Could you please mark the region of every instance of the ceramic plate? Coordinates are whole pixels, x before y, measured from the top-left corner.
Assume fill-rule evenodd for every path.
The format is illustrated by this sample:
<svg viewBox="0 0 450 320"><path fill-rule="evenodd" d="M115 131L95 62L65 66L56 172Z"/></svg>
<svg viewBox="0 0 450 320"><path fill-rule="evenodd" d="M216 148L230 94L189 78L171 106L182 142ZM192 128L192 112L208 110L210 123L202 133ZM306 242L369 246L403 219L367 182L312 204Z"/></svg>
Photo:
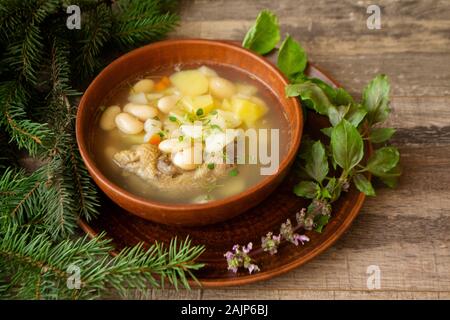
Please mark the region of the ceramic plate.
<svg viewBox="0 0 450 320"><path fill-rule="evenodd" d="M189 235L194 244L206 244L206 250L199 260L207 265L196 273L203 287L217 287L247 284L272 278L296 268L309 261L331 246L348 228L357 215L364 201L364 195L353 188L341 196L340 200L333 205L333 213L329 223L320 234L312 231L306 233L310 238L310 242L298 247L288 243L283 243L280 247L277 254L273 256L266 253L257 254L253 256L260 268L260 272L249 275L247 271L243 269L236 274L227 270L227 265L223 254L232 248L234 244L260 243L261 237L269 231L278 232L281 224L289 218L294 222L296 213L309 202L296 196L292 192L293 186L300 181L292 170L283 183L267 198L259 205L233 219L218 224L201 227L176 227L159 224L144 220L129 213L109 200L106 196L101 195L101 205L99 218L89 223L80 220L80 225L85 232L92 236L104 231L113 239L113 245L118 249L142 242L150 244L156 241L168 243L172 237L184 238ZM306 120L304 134L308 134L316 139L325 137L320 133L320 129L329 126L326 119L309 112ZM334 81L316 67L310 66L307 71L308 75L320 78L328 83L338 86Z"/></svg>

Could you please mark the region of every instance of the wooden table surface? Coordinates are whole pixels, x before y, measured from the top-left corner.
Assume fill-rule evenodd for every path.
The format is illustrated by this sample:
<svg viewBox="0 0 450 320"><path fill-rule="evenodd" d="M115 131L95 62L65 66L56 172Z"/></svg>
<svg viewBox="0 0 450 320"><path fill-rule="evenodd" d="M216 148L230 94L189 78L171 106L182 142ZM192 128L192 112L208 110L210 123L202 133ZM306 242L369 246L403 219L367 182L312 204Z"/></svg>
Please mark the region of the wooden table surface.
<svg viewBox="0 0 450 320"><path fill-rule="evenodd" d="M369 30L366 25L366 9L374 1L296 0L274 1L256 1L226 0L220 1L183 1L181 5L181 24L171 38L184 37L241 40L259 11L267 7L278 15L283 34L288 33L301 42L309 54L309 59L326 71L356 97L367 82L378 73L386 73L391 80L393 113L388 125L398 129L392 143L399 147L404 173L396 190L379 187L376 197L367 200L360 214L348 232L330 249L309 263L287 274L268 281L246 286L217 289L200 289L177 292L173 290L155 291L150 294L153 299L376 299L450 299L450 0L375 1L381 7L381 30ZM381 273L380 289L369 290L367 286L367 268L371 265L379 266Z"/></svg>

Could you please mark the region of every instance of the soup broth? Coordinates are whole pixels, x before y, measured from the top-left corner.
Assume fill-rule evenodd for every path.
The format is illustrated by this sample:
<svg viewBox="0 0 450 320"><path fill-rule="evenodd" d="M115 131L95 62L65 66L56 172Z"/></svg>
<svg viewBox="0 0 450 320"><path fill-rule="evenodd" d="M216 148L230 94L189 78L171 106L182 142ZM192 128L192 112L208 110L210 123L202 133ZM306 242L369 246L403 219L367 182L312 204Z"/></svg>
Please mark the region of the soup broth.
<svg viewBox="0 0 450 320"><path fill-rule="evenodd" d="M280 163L288 151L289 124L272 91L251 75L229 66L192 64L147 72L121 84L106 98L100 109L91 149L94 159L105 176L120 187L136 195L155 201L170 203L203 203L235 195L253 186L267 177L261 173L261 168L269 166L255 159L260 156L251 152L255 143L245 138L245 156L237 162L238 140L244 131L250 129L267 129L269 136L267 144L279 143L278 156ZM276 141L271 141L270 132L275 129L280 131ZM271 157L271 146L266 151Z"/></svg>

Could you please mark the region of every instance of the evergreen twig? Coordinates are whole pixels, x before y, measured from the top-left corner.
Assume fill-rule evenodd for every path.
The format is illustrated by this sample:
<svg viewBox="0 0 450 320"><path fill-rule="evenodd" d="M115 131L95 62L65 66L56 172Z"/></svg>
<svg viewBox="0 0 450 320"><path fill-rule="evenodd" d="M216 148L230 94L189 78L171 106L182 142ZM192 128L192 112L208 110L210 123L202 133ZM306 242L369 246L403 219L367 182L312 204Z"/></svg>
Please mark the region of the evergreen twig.
<svg viewBox="0 0 450 320"><path fill-rule="evenodd" d="M19 148L24 148L33 156L37 155L38 151L44 146L44 142L52 135L48 125L35 122L26 117L26 107L28 103L28 96L24 87L19 82L13 81L7 81L0 84L0 111L1 115L0 122L0 127L5 128L6 132L10 135L12 140L16 143Z"/></svg>
<svg viewBox="0 0 450 320"><path fill-rule="evenodd" d="M79 93L74 86L81 83L94 74L110 55L111 49L118 46L128 49L161 38L175 26L178 17L169 11L176 1L152 0L147 1L127 0L108 1L104 0L80 0L75 3L65 0L2 0L0 4L0 105L0 210L0 297L35 299L68 298L95 298L111 287L121 294L126 294L129 287L145 291L148 286L159 287L167 281L175 286L189 287L188 277L195 278L192 272L202 267L196 260L205 248L195 246L187 239L179 243L174 239L168 247L156 243L146 250L142 245L125 249L113 258L108 254L113 248L103 235L90 240L86 238L74 240L69 236L75 231L77 218L91 219L97 215L97 193L78 152L74 131L77 100ZM14 148L26 151L30 157L39 158L42 165L36 172L28 173L16 165ZM65 25L67 15L64 9L71 4L79 4L82 11L82 30L69 31ZM70 289L67 285L68 269L71 264L80 268L81 289Z"/></svg>
<svg viewBox="0 0 450 320"><path fill-rule="evenodd" d="M13 266L17 270L8 287L16 293L16 297L27 299L44 298L94 298L112 287L120 294L126 295L130 288L136 288L142 291L146 290L148 286L159 287L164 283L164 279L168 279L177 287L180 281L188 288L186 273L201 268L202 264L195 261L203 251L204 247L192 247L189 238L179 243L173 242L166 248L157 242L146 250L141 244L123 250L112 258L108 255L112 247L103 234L89 241L86 237L75 241L69 240L63 240L55 246L45 234L34 234L28 229L21 229L19 233L17 226L11 226L0 237L0 270L10 270ZM74 276L68 279L70 275Z"/></svg>

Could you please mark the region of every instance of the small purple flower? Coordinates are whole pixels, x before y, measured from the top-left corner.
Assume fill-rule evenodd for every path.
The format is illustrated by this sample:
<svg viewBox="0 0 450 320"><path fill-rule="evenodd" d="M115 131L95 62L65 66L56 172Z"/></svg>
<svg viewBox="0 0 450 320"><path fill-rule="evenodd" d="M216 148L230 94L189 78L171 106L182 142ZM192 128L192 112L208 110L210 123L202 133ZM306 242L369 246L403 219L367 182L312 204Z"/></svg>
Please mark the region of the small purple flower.
<svg viewBox="0 0 450 320"><path fill-rule="evenodd" d="M274 236L272 232L268 232L266 236L261 238L261 246L263 250L268 252L272 255L277 253L277 250L279 245L281 241L281 235Z"/></svg>
<svg viewBox="0 0 450 320"><path fill-rule="evenodd" d="M230 270L236 273L238 269L238 264L239 264L238 260L233 252L229 251L224 254L224 255L226 258L228 266L228 270Z"/></svg>
<svg viewBox="0 0 450 320"><path fill-rule="evenodd" d="M246 245L248 246L243 246L242 248L238 245L234 245L232 249L233 251L229 251L224 254L227 261L228 266L228 270L230 270L235 273L237 272L239 267L243 267L248 269L249 273L256 272L260 270L258 266L252 263L253 262L249 254L252 249L253 245L251 242Z"/></svg>
<svg viewBox="0 0 450 320"><path fill-rule="evenodd" d="M295 242L293 242L297 247L300 242L303 246L305 241L306 242L307 242L311 239L305 235L294 234L293 241Z"/></svg>
<svg viewBox="0 0 450 320"><path fill-rule="evenodd" d="M304 208L303 208L298 212L296 214L296 220L299 227L303 227L305 222L306 213L306 209Z"/></svg>
<svg viewBox="0 0 450 320"><path fill-rule="evenodd" d="M283 239L297 246L301 244L302 245L311 240L308 236L295 233L296 230L302 228L306 230L312 229L314 222L314 217L318 215L326 215L331 213L331 206L326 202L315 199L307 209L304 208L296 213L296 220L297 224L294 228L289 218L280 226L280 234L274 236L272 232L268 232L265 236L261 237L261 249L266 252L272 255L276 254L279 246L282 240ZM254 262L250 256L250 253L253 248L253 243L249 242L246 246L235 245L232 247L232 251L228 251L223 255L226 259L229 270L235 273L242 267L248 270L249 274L260 271L260 268Z"/></svg>
<svg viewBox="0 0 450 320"><path fill-rule="evenodd" d="M237 273L238 269L238 267L230 266L227 268L233 272L233 273Z"/></svg>
<svg viewBox="0 0 450 320"><path fill-rule="evenodd" d="M280 233L283 237L283 238L297 246L300 244L298 243L304 244L304 242L309 241L308 237L304 235L300 235L296 233L295 234L290 220L288 218L285 223L283 223L280 229Z"/></svg>
<svg viewBox="0 0 450 320"><path fill-rule="evenodd" d="M227 260L229 260L233 259L234 255L231 251L227 251L224 256L225 256Z"/></svg>
<svg viewBox="0 0 450 320"><path fill-rule="evenodd" d="M291 221L289 220L291 219L287 219L286 222L281 225L280 230L280 235L285 239L290 242L294 241L293 240L293 235L294 233Z"/></svg>
<svg viewBox="0 0 450 320"><path fill-rule="evenodd" d="M314 219L315 217L319 215L323 215L330 216L331 214L331 206L327 201L323 200L314 199L308 208L307 214L306 215L306 219L310 218Z"/></svg>
<svg viewBox="0 0 450 320"><path fill-rule="evenodd" d="M255 264L250 264L248 267L249 274L252 274L253 271L257 272L260 271L259 267Z"/></svg>
<svg viewBox="0 0 450 320"><path fill-rule="evenodd" d="M246 254L247 254L251 251L253 246L252 242L249 242L246 247L245 245L243 248L243 252Z"/></svg>

